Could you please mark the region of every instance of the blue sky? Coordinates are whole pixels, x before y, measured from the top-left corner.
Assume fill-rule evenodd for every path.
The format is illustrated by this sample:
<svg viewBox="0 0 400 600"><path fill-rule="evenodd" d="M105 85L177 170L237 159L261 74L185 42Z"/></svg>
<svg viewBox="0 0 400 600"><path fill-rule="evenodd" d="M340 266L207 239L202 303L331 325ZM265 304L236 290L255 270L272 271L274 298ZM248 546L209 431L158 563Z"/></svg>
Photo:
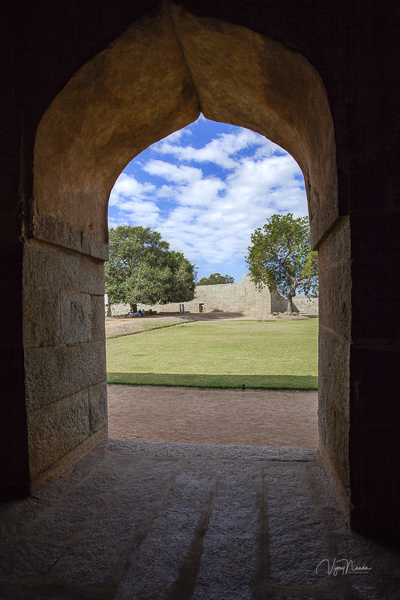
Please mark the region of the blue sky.
<svg viewBox="0 0 400 600"><path fill-rule="evenodd" d="M215 272L232 275L238 283L247 271L245 256L252 232L263 225L272 214L291 212L297 217L308 214L304 181L300 168L288 153L262 136L246 129L206 120L202 115L197 121L146 149L127 166L117 180L110 194L109 211L109 226L114 227L121 224L149 226L158 231L170 245L170 249L180 251L197 266L199 279Z"/></svg>

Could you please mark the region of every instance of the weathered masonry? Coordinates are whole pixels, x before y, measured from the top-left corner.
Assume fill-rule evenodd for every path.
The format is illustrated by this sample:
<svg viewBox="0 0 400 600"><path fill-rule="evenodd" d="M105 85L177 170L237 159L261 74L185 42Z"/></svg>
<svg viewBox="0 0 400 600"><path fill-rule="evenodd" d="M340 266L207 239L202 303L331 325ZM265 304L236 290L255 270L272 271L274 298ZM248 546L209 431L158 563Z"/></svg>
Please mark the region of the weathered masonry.
<svg viewBox="0 0 400 600"><path fill-rule="evenodd" d="M252 282L249 275L243 275L242 283L208 285L196 287L194 300L184 303L184 310L195 313L217 311L242 313L256 319L265 319L274 312L285 312L287 308L287 300L278 298L265 287L259 291ZM310 298L300 295L294 298L294 310L300 312L314 315L318 314L318 298ZM183 303L171 303L163 305L151 305L137 304L138 310L154 310L160 312L180 312ZM127 314L130 310L130 306L125 303L111 306L112 315Z"/></svg>
<svg viewBox="0 0 400 600"><path fill-rule="evenodd" d="M2 153L1 275L2 289L1 332L2 381L1 412L1 494L4 499L25 495L107 435L105 404L105 343L100 318L103 289L103 262L107 256L107 207L110 190L125 165L149 145L194 121L198 116L246 127L264 135L290 152L303 170L307 194L313 247L318 250L320 282L319 397L320 449L355 530L397 544L400 538L399 365L400 349L397 311L376 311L376 291L397 299L400 285L400 155L398 114L400 81L399 7L376 2L331 2L184 0L178 3L134 0L95 3L72 0L23 2L4 1L2 22Z"/></svg>

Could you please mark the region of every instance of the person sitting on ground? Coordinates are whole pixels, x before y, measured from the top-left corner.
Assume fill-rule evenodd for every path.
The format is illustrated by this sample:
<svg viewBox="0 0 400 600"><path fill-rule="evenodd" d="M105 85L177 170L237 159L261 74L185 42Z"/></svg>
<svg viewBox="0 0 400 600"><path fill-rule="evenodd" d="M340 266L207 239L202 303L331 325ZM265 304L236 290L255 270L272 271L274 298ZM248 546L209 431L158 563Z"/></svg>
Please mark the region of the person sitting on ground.
<svg viewBox="0 0 400 600"><path fill-rule="evenodd" d="M137 310L136 316L141 317L141 313L140 310Z"/></svg>

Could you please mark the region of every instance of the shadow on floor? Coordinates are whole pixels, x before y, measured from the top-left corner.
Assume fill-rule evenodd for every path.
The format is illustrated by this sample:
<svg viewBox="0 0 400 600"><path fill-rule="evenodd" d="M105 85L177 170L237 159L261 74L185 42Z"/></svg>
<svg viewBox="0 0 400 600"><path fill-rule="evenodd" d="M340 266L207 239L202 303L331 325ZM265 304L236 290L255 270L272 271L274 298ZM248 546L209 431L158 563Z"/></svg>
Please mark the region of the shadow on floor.
<svg viewBox="0 0 400 600"><path fill-rule="evenodd" d="M241 389L243 384L248 388L253 389L286 390L318 390L318 377L314 376L270 375L215 375L193 374L173 374L151 373L108 373L106 381L110 384L142 385L163 386L232 389Z"/></svg>
<svg viewBox="0 0 400 600"><path fill-rule="evenodd" d="M296 448L170 444L109 440L91 451L52 482L25 500L0 505L0 599L5 600L255 600L261 599L286 600L302 599L325 600L393 600L398 597L400 578L400 557L348 530L320 457L311 450Z"/></svg>

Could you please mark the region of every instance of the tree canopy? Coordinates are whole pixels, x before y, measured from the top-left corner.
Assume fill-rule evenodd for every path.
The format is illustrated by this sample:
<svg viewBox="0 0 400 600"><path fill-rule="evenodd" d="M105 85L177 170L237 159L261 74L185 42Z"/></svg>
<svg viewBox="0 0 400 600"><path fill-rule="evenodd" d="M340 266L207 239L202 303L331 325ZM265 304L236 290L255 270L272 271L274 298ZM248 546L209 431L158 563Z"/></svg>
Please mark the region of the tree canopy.
<svg viewBox="0 0 400 600"><path fill-rule="evenodd" d="M222 275L218 273L213 273L215 274L211 274L208 278L204 277L199 280L197 284L198 285L206 285L225 284L234 283L234 277L227 275Z"/></svg>
<svg viewBox="0 0 400 600"><path fill-rule="evenodd" d="M311 251L310 232L308 217L303 217L294 219L292 213L272 215L263 228L258 228L251 236L252 245L248 249L248 255L246 259L253 282L260 288L265 285L280 296L286 296L288 303L288 314L293 312L292 298L296 295L296 289L300 286L306 296L318 296L318 285L317 252Z"/></svg>
<svg viewBox="0 0 400 600"><path fill-rule="evenodd" d="M139 303L150 304L189 301L194 298L196 271L195 266L188 261L181 252L171 251L168 242L164 241L159 233L144 227L119 226L109 230L109 260L105 266L105 276L106 290L110 304L122 302L132 305Z"/></svg>

